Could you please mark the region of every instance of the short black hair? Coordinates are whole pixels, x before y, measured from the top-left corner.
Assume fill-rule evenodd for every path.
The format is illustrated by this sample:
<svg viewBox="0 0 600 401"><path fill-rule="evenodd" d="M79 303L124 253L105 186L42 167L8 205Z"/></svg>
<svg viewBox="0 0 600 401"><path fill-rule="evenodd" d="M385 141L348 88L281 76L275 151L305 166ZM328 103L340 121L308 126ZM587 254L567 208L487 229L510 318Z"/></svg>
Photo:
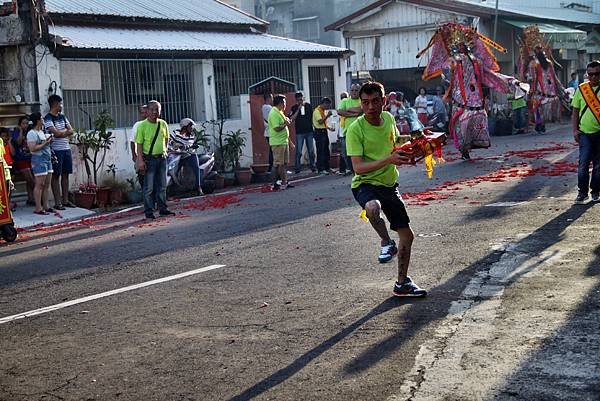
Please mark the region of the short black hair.
<svg viewBox="0 0 600 401"><path fill-rule="evenodd" d="M53 94L55 95L51 95L48 99L48 103L51 108L52 106L53 108L54 104L62 102L63 100L59 95Z"/></svg>
<svg viewBox="0 0 600 401"><path fill-rule="evenodd" d="M371 81L363 84L360 89L359 94L359 98L361 98L362 94L379 94L383 100L385 96L385 91L384 86L380 83L375 81Z"/></svg>
<svg viewBox="0 0 600 401"><path fill-rule="evenodd" d="M588 63L586 68L593 68L600 67L600 60L594 60L589 63Z"/></svg>
<svg viewBox="0 0 600 401"><path fill-rule="evenodd" d="M42 119L41 113L39 112L34 112L29 115L29 120L31 124L35 126L38 121Z"/></svg>
<svg viewBox="0 0 600 401"><path fill-rule="evenodd" d="M427 89L424 87L419 87L418 92L420 95L421 90L424 90L427 95Z"/></svg>
<svg viewBox="0 0 600 401"><path fill-rule="evenodd" d="M326 103L332 103L331 99L328 97L323 97L321 100L320 104L321 102L321 104Z"/></svg>
<svg viewBox="0 0 600 401"><path fill-rule="evenodd" d="M285 96L278 94L279 95L275 95L273 101L273 106L277 106L285 101Z"/></svg>
<svg viewBox="0 0 600 401"><path fill-rule="evenodd" d="M578 73L575 72L571 73L571 75L572 77L578 75L576 74Z"/></svg>
<svg viewBox="0 0 600 401"><path fill-rule="evenodd" d="M303 92L299 91L295 93L295 98L297 99L301 97L305 97L304 96Z"/></svg>
<svg viewBox="0 0 600 401"><path fill-rule="evenodd" d="M268 92L263 94L263 99L266 100L274 95L271 94L273 93Z"/></svg>

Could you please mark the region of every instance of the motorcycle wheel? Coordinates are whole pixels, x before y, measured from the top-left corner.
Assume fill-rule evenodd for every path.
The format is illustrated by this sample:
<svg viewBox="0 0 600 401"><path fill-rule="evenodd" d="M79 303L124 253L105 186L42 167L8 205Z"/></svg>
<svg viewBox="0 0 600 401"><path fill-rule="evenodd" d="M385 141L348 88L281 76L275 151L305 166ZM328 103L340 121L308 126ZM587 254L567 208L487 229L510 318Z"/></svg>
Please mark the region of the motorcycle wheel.
<svg viewBox="0 0 600 401"><path fill-rule="evenodd" d="M204 193L205 194L210 194L214 192L216 185L214 180L205 180L202 185L202 190Z"/></svg>
<svg viewBox="0 0 600 401"><path fill-rule="evenodd" d="M1 227L1 236L8 242L13 242L16 240L17 236L17 231L13 224L8 224Z"/></svg>

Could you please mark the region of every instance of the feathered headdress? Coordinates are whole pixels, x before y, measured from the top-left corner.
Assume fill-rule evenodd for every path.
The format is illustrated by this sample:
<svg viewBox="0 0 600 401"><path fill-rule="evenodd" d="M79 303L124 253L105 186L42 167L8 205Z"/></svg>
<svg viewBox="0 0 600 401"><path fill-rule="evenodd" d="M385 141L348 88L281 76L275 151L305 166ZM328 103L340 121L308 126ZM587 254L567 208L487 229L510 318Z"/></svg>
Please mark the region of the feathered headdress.
<svg viewBox="0 0 600 401"><path fill-rule="evenodd" d="M493 71L499 71L499 66L490 48L506 53L506 49L485 36L477 32L475 28L456 23L445 23L437 28L428 45L416 55L417 58L421 57L427 50L431 49L430 59L421 78L426 81L441 75L444 65L449 57L460 49L461 45L464 45L468 52L474 56L487 68Z"/></svg>
<svg viewBox="0 0 600 401"><path fill-rule="evenodd" d="M525 79L525 74L530 58L535 55L536 48L542 49L546 55L555 65L559 65L552 57L551 44L549 40L541 33L537 25L532 25L524 28L522 37L517 39L520 49L519 66L518 64L519 75L520 79Z"/></svg>

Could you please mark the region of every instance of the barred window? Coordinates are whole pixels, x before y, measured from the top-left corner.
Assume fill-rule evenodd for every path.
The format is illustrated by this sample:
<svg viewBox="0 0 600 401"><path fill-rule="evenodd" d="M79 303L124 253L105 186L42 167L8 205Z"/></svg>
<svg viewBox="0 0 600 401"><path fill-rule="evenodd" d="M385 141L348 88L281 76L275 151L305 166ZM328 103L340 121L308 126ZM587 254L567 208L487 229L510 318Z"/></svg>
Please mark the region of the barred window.
<svg viewBox="0 0 600 401"><path fill-rule="evenodd" d="M240 94L248 94L248 88L254 84L271 77L276 77L296 84L298 89L302 89L301 68L301 61L298 59L214 59L214 65L217 112L218 116L228 119L239 119L241 115Z"/></svg>
<svg viewBox="0 0 600 401"><path fill-rule="evenodd" d="M115 120L116 128L131 127L138 118L138 106L152 100L158 100L162 106L161 117L169 123L176 123L186 117L203 120L205 116L200 104L197 104L196 99L201 97L200 88L195 85L194 66L201 61L184 60L77 60L65 62L74 64L94 62L99 65L99 77L97 77L97 87L89 86L84 80L77 81L71 77L62 77L63 82L72 82L63 89L64 109L74 128L92 129L95 115L106 109Z"/></svg>

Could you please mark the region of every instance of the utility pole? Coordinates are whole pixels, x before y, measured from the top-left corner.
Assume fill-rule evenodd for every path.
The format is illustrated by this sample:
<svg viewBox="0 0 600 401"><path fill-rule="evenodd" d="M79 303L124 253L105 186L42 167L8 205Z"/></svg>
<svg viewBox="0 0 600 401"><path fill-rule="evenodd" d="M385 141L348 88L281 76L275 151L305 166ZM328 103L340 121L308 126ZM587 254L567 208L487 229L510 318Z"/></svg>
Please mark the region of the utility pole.
<svg viewBox="0 0 600 401"><path fill-rule="evenodd" d="M498 12L499 0L496 0L495 7L495 15L494 24L493 39L496 43L497 28L498 20Z"/></svg>

